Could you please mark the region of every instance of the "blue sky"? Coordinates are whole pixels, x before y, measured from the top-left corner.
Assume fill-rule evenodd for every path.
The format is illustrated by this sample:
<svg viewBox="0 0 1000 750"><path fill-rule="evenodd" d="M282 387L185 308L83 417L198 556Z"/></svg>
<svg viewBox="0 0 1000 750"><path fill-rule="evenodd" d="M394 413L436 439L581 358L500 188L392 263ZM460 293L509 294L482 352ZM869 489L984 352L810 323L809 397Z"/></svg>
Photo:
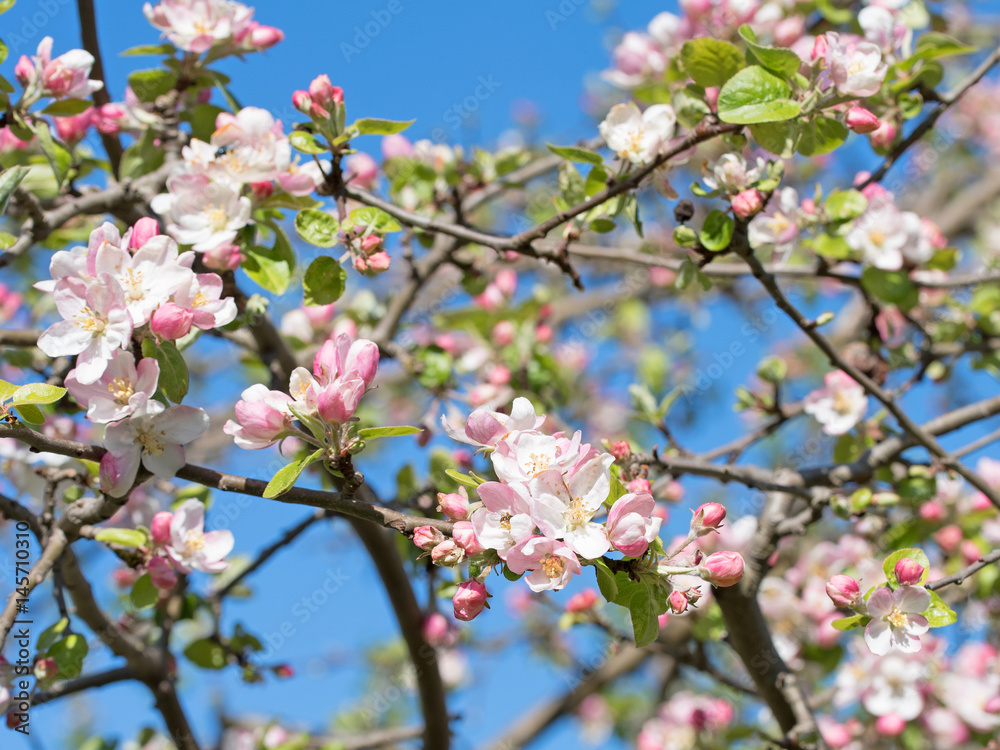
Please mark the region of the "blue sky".
<svg viewBox="0 0 1000 750"><path fill-rule="evenodd" d="M368 116L418 120L409 133L414 138L443 136L449 142L490 144L513 125L512 108L521 100L537 101L542 117L539 135L552 142L568 142L594 134L593 122L579 109L585 79L606 67L616 30L643 27L656 12L673 9L674 3L628 2L598 10L578 0L494 3L393 1L340 3L257 2L257 20L283 28L286 41L265 53L219 66L233 77L233 90L243 104L267 108L289 123L298 116L290 106L290 93L323 72L344 89L350 118ZM274 647L273 660L289 661L299 673L294 680L260 686L243 686L234 670L214 674L183 666L182 694L201 738L215 738L214 703L221 700L233 715L275 715L287 723L320 729L337 709L367 698L359 653L394 636L395 625L373 573L344 523L318 526L251 580L258 597L234 604L226 616L230 626L241 619ZM459 693L451 708L465 717L456 724L459 748L478 746L517 716L567 686L564 679L521 649L471 658L476 691ZM99 733L126 737L157 719L141 686L128 684L35 710L32 721L41 743L32 747L16 735L4 735L4 747L58 748L72 722L88 716ZM79 43L75 5L64 0L19 0L0 30L12 51L6 75L19 54L31 54L42 35L54 36L56 55ZM117 50L157 41L157 32L143 19L140 2L98 2L99 31L113 98L120 98L128 71L154 64L153 58L120 58ZM259 500L217 495L210 516L210 527L229 526L237 536L237 551L251 554L307 514L305 510ZM717 398L704 404L706 423L737 429L740 424L728 405L733 386L745 382L768 344L788 338L792 329L782 320L769 327L718 383ZM731 322L737 311L721 303L695 329L702 368L741 335ZM486 637L502 636L511 622L502 605L512 585L497 584L496 609L475 623L476 632ZM259 454L237 453L226 468L265 479ZM693 325L686 308L664 305L654 318L659 325ZM80 552L98 576L112 565L90 542L80 542ZM719 431L700 427L684 436L696 450L720 443ZM575 739L566 727L554 729L537 747L554 750ZM371 475L392 476L409 454L389 456ZM217 399L246 385L234 368L231 381L212 394ZM928 388L916 415L922 417L939 406ZM87 669L96 671L114 660L96 649ZM970 399L990 381L967 373ZM336 593L317 603L327 579L340 580ZM685 481L691 499L712 485ZM684 526L684 507L675 509L675 525ZM371 153L377 153L378 139L371 139ZM317 602L312 612L303 597ZM620 371L616 383L629 382Z"/></svg>

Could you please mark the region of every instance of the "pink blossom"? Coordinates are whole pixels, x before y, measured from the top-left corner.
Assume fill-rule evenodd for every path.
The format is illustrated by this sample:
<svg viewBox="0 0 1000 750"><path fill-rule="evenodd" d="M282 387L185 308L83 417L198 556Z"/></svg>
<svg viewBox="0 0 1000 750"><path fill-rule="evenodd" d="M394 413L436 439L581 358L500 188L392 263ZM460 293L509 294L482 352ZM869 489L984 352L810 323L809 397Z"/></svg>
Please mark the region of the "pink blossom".
<svg viewBox="0 0 1000 750"><path fill-rule="evenodd" d="M616 69L604 73L604 78L614 85L623 88L633 88L649 80L658 79L666 68L667 59L657 43L647 35L636 32L627 32L613 52Z"/></svg>
<svg viewBox="0 0 1000 750"><path fill-rule="evenodd" d="M718 503L712 502L701 504L695 511L691 523L691 532L696 536L703 536L713 532L717 532L726 516L726 511L725 507Z"/></svg>
<svg viewBox="0 0 1000 750"><path fill-rule="evenodd" d="M151 203L152 209L164 219L167 232L179 243L192 246L194 250L205 252L233 244L239 230L249 222L252 205L250 199L239 194L238 186L211 180L206 174L176 174L167 181L168 192L155 196Z"/></svg>
<svg viewBox="0 0 1000 750"><path fill-rule="evenodd" d="M177 307L191 315L191 324L198 329L207 330L226 325L235 319L237 312L235 301L232 297L223 297L223 280L213 272L203 274L189 274L172 296L172 302Z"/></svg>
<svg viewBox="0 0 1000 750"><path fill-rule="evenodd" d="M832 79L838 90L845 94L861 97L873 96L878 93L887 72L887 66L882 60L881 52L876 45L866 41L842 40L837 32L826 32L827 48L825 58Z"/></svg>
<svg viewBox="0 0 1000 750"><path fill-rule="evenodd" d="M76 370L71 371L64 382L74 399L87 408L87 418L97 423L107 423L124 419L142 407L156 392L159 374L159 365L154 358L142 358L137 367L132 354L118 349L113 354L100 378L93 383L83 384L78 380Z"/></svg>
<svg viewBox="0 0 1000 750"><path fill-rule="evenodd" d="M472 512L471 519L478 544L484 548L496 550L501 559L505 559L509 550L528 537L534 532L536 524L531 515L527 488L522 484L507 485L497 482L487 482L480 485L477 491L485 506Z"/></svg>
<svg viewBox="0 0 1000 750"><path fill-rule="evenodd" d="M163 32L167 39L184 51L202 54L216 45L232 44L253 32L252 23L253 9L241 3L228 0L221 2L214 0L162 0L154 6L147 2L143 7L143 14L152 25Z"/></svg>
<svg viewBox="0 0 1000 750"><path fill-rule="evenodd" d="M881 123L877 116L870 111L862 107L855 106L850 108L847 112L845 118L845 123L854 133L865 134L872 133L880 127Z"/></svg>
<svg viewBox="0 0 1000 750"><path fill-rule="evenodd" d="M628 557L641 557L659 533L662 520L654 515L655 502L649 493L631 493L618 498L610 509L606 523L607 534L611 544L618 550Z"/></svg>
<svg viewBox="0 0 1000 750"><path fill-rule="evenodd" d="M488 594L485 585L477 581L467 581L460 584L456 593L453 597L454 616L457 620L470 621L479 615L487 604Z"/></svg>
<svg viewBox="0 0 1000 750"><path fill-rule="evenodd" d="M878 150L882 151L886 151L892 147L895 142L898 132L897 126L893 123L887 120L882 120L878 128L870 133L870 140L873 147Z"/></svg>
<svg viewBox="0 0 1000 750"><path fill-rule="evenodd" d="M383 137L381 144L381 150L384 159L388 159L400 157L411 157L413 153L413 147L409 140L401 134L392 134Z"/></svg>
<svg viewBox="0 0 1000 750"><path fill-rule="evenodd" d="M363 152L359 152L348 157L345 161L345 171L350 177L349 181L351 185L364 189L369 189L375 181L378 175L379 168L377 162L369 155Z"/></svg>
<svg viewBox="0 0 1000 750"><path fill-rule="evenodd" d="M387 252L383 251L377 251L366 256L355 256L353 262L355 269L359 272L368 275L374 275L387 271L391 264L391 258Z"/></svg>
<svg viewBox="0 0 1000 750"><path fill-rule="evenodd" d="M288 406L293 400L285 393L269 390L264 384L255 384L244 390L235 407L236 421L229 420L223 428L224 432L234 438L234 442L241 448L253 450L271 446L285 434L291 426L291 419Z"/></svg>
<svg viewBox="0 0 1000 750"><path fill-rule="evenodd" d="M431 552L431 556L433 563L440 566L451 567L458 565L465 559L465 550L452 539L447 539L434 546Z"/></svg>
<svg viewBox="0 0 1000 750"><path fill-rule="evenodd" d="M431 526L421 526L414 529L413 541L416 546L421 549L426 551L430 551L436 546L445 540L444 534L436 528Z"/></svg>
<svg viewBox="0 0 1000 750"><path fill-rule="evenodd" d="M648 479L641 477L637 477L637 478L630 480L626 486L630 493L644 493L649 494L652 488Z"/></svg>
<svg viewBox="0 0 1000 750"><path fill-rule="evenodd" d="M54 59L50 56L54 40L46 35L41 41L37 49L37 56L30 61L22 56L15 70L15 74L25 87L37 82L40 95L58 98L85 99L104 86L99 80L88 80L95 59L90 53L80 49L73 49Z"/></svg>
<svg viewBox="0 0 1000 750"><path fill-rule="evenodd" d="M861 599L860 585L854 578L841 574L833 576L826 585L826 593L836 606L844 608L853 608L863 603Z"/></svg>
<svg viewBox="0 0 1000 750"><path fill-rule="evenodd" d="M683 591L675 589L668 597L667 602L670 612L676 615L682 614L688 609L689 603L688 599Z"/></svg>
<svg viewBox="0 0 1000 750"><path fill-rule="evenodd" d="M64 320L50 326L38 339L38 348L51 357L77 355L76 379L79 383L89 384L98 380L104 372L116 349L126 349L131 339L133 325L125 304L125 299L120 286L110 274L103 274L92 284L88 285L78 279L63 279L55 287L55 301L57 309Z"/></svg>
<svg viewBox="0 0 1000 750"><path fill-rule="evenodd" d="M629 457L631 453L631 448L629 442L626 440L619 440L611 443L610 449L610 453L618 460L624 459Z"/></svg>
<svg viewBox="0 0 1000 750"><path fill-rule="evenodd" d="M178 578L177 574L172 565L165 558L158 556L153 556L147 564L147 570L154 585L157 589L164 590L170 590L177 584Z"/></svg>
<svg viewBox="0 0 1000 750"><path fill-rule="evenodd" d="M453 519L458 521L465 520L469 517L470 507L468 495L464 487L460 487L458 493L438 493L438 510Z"/></svg>
<svg viewBox="0 0 1000 750"><path fill-rule="evenodd" d="M923 566L909 558L902 558L896 564L894 568L894 573L899 584L902 585L912 585L919 584L922 576L925 570Z"/></svg>
<svg viewBox="0 0 1000 750"><path fill-rule="evenodd" d="M234 547L234 538L229 530L204 531L204 505L196 499L189 499L180 505L175 512L170 526L171 540L166 550L177 569L183 573L189 573L193 570L211 573L217 573L226 569L229 564L224 558Z"/></svg>
<svg viewBox="0 0 1000 750"><path fill-rule="evenodd" d="M931 601L930 594L921 586L910 585L901 587L895 591L885 587L878 588L869 597L867 603L868 614L873 618L865 628L865 641L873 654L884 655L894 648L904 653L914 653L920 650L920 635L926 633L929 627L927 619L921 614L930 606Z"/></svg>
<svg viewBox="0 0 1000 750"><path fill-rule="evenodd" d="M657 156L673 135L676 124L676 116L671 106L663 104L653 105L641 113L634 103L614 105L598 128L608 147L617 153L620 158L635 164L645 164L651 162Z"/></svg>
<svg viewBox="0 0 1000 750"><path fill-rule="evenodd" d="M445 616L436 611L424 618L421 627L421 631L425 640L432 645L437 646L447 646L454 645L456 638L455 629Z"/></svg>
<svg viewBox="0 0 1000 750"><path fill-rule="evenodd" d="M321 74L314 79L310 84L308 88L309 94L314 101L325 107L336 106L344 103L344 98L342 87L334 86L327 74Z"/></svg>
<svg viewBox="0 0 1000 750"><path fill-rule="evenodd" d="M759 190L755 189L751 189L739 193L732 198L732 205L734 214L740 218L746 219L758 213L763 208L763 196Z"/></svg>
<svg viewBox="0 0 1000 750"><path fill-rule="evenodd" d="M172 302L168 302L159 306L153 314L150 323L151 330L159 339L176 340L187 335L190 331L193 320L193 313L178 306Z"/></svg>
<svg viewBox="0 0 1000 750"><path fill-rule="evenodd" d="M868 406L868 398L864 388L842 371L838 370L827 374L824 379L825 387L814 391L807 395L804 401L804 411L814 416L822 426L825 433L831 435L840 435L849 431L863 418Z"/></svg>
<svg viewBox="0 0 1000 750"><path fill-rule="evenodd" d="M101 488L114 497L121 497L130 489L136 478L140 464L161 479L172 478L185 463L184 446L203 434L208 427L209 419L204 410L187 406L174 406L167 408L157 401L149 400L126 420L109 425L106 430L104 442L107 452L101 462Z"/></svg>
<svg viewBox="0 0 1000 750"><path fill-rule="evenodd" d="M64 141L71 143L75 143L83 139L86 135L89 129L94 123L94 108L89 108L77 115L64 117L53 117L59 137Z"/></svg>
<svg viewBox="0 0 1000 750"><path fill-rule="evenodd" d="M752 247L757 248L772 247L779 252L785 252L795 247L799 232L799 208L798 193L794 188L789 187L782 189L772 198L764 212L754 216L748 227L748 238Z"/></svg>
<svg viewBox="0 0 1000 750"><path fill-rule="evenodd" d="M566 602L565 609L567 612L576 613L586 611L592 608L599 601L597 592L591 588L587 588L582 591L575 594Z"/></svg>
<svg viewBox="0 0 1000 750"><path fill-rule="evenodd" d="M559 541L539 536L531 536L521 541L507 553L506 564L514 574L522 574L528 571L533 571L525 580L531 590L537 592L545 590L560 590L568 584L572 576L581 572L581 566L574 552L565 544Z"/></svg>
<svg viewBox="0 0 1000 750"><path fill-rule="evenodd" d="M480 545L473 525L470 521L458 521L454 524L452 534L455 541L465 552L469 556L477 555L485 551L485 548Z"/></svg>
<svg viewBox="0 0 1000 750"><path fill-rule="evenodd" d="M162 546L168 544L170 540L170 528L174 514L166 510L155 513L151 523L151 539L155 546Z"/></svg>
<svg viewBox="0 0 1000 750"><path fill-rule="evenodd" d="M702 562L700 569L704 578L717 587L726 587L734 585L742 579L744 571L744 562L742 556L735 552L727 551L715 552Z"/></svg>

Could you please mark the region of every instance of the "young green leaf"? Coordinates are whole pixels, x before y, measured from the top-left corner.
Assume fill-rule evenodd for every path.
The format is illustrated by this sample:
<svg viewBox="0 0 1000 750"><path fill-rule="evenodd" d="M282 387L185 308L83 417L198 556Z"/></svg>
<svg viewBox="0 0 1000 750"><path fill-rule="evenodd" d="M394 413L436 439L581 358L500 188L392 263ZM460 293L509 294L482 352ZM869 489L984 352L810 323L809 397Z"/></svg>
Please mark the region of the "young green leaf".
<svg viewBox="0 0 1000 750"><path fill-rule="evenodd" d="M790 99L791 89L787 82L760 66L751 66L740 71L725 84L720 91L717 104L719 117L723 122L741 124L750 124L788 120L798 115L801 109L798 102Z"/></svg>
<svg viewBox="0 0 1000 750"><path fill-rule="evenodd" d="M546 143L547 148L553 153L566 159L575 162L599 165L603 165L603 157L598 153L592 150L586 148L574 146L558 146L550 143Z"/></svg>
<svg viewBox="0 0 1000 750"><path fill-rule="evenodd" d="M308 306L324 305L334 302L340 298L344 292L347 275L345 270L335 258L327 256L322 256L313 260L307 270L303 279L304 297L304 304Z"/></svg>
<svg viewBox="0 0 1000 750"><path fill-rule="evenodd" d="M189 385L189 376L186 362L173 341L165 341L158 343L152 339L145 339L142 343L142 352L144 357L152 357L157 361L160 370L159 383L159 388L170 401L176 404L181 402L188 391Z"/></svg>
<svg viewBox="0 0 1000 750"><path fill-rule="evenodd" d="M363 118L356 121L351 127L357 130L359 135L389 135L403 132L413 124L416 120L402 121L395 121L386 119L372 118Z"/></svg>
<svg viewBox="0 0 1000 750"><path fill-rule="evenodd" d="M318 209L306 209L297 213L295 221L295 228L300 237L311 244L321 247L332 247L338 243L339 222L330 214Z"/></svg>
<svg viewBox="0 0 1000 750"><path fill-rule="evenodd" d="M381 427L362 428L358 432L358 436L363 440L368 440L380 438L410 435L417 434L423 431L421 427L407 426L387 426Z"/></svg>
<svg viewBox="0 0 1000 750"><path fill-rule="evenodd" d="M684 69L697 84L703 87L720 87L746 66L743 56L739 49L730 43L710 37L703 37L683 43L681 51L681 61Z"/></svg>
<svg viewBox="0 0 1000 750"><path fill-rule="evenodd" d="M25 404L50 404L59 401L67 392L65 388L54 386L44 383L32 383L17 388L10 396L12 406L18 406Z"/></svg>
<svg viewBox="0 0 1000 750"><path fill-rule="evenodd" d="M144 532L135 529L115 528L104 528L97 531L94 537L96 541L109 544L114 544L119 546L136 548L144 545L148 542L148 537Z"/></svg>
<svg viewBox="0 0 1000 750"><path fill-rule="evenodd" d="M130 601L135 608L141 610L154 606L159 600L159 591L152 582L150 575L146 573L136 580L130 593Z"/></svg>
<svg viewBox="0 0 1000 750"><path fill-rule="evenodd" d="M320 449L312 454L298 461L293 462L280 469L272 478L265 489L262 497L272 499L286 492L294 485L302 471L309 465L322 457L324 450Z"/></svg>

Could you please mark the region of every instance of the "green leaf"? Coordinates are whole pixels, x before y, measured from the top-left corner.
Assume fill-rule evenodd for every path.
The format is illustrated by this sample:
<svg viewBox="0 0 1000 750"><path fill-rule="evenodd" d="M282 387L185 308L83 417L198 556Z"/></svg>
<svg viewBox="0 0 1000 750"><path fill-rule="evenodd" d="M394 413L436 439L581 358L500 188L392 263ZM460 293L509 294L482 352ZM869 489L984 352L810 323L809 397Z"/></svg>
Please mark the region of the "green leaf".
<svg viewBox="0 0 1000 750"><path fill-rule="evenodd" d="M19 166L15 166L5 169L0 176L0 214L5 210L10 197L14 191L29 172L28 168Z"/></svg>
<svg viewBox="0 0 1000 750"><path fill-rule="evenodd" d="M128 84L139 100L144 103L153 103L159 97L171 91L178 85L178 75L171 71L160 68L135 71L128 76Z"/></svg>
<svg viewBox="0 0 1000 750"><path fill-rule="evenodd" d="M794 154L799 142L802 131L800 126L796 122L784 122L754 124L750 128L753 139L763 148L772 153L783 158L791 158Z"/></svg>
<svg viewBox="0 0 1000 750"><path fill-rule="evenodd" d="M850 463L859 458L864 451L865 447L864 441L851 434L843 434L838 439L834 447L833 454L834 461L838 463L845 464Z"/></svg>
<svg viewBox="0 0 1000 750"><path fill-rule="evenodd" d="M375 439L388 437L403 436L417 434L423 431L423 428L412 426L386 426L382 427L373 427L360 429L357 434L363 440Z"/></svg>
<svg viewBox="0 0 1000 750"><path fill-rule="evenodd" d="M928 32L921 35L916 41L914 54L905 60L899 63L899 68L905 70L911 69L917 61L933 59L950 56L969 54L975 52L978 48L966 45L954 38L939 32Z"/></svg>
<svg viewBox="0 0 1000 750"><path fill-rule="evenodd" d="M141 547L147 543L148 539L147 535L143 532L135 529L115 528L104 528L97 531L94 537L96 541L108 544L115 544L120 546L136 548Z"/></svg>
<svg viewBox="0 0 1000 750"><path fill-rule="evenodd" d="M615 221L605 218L597 218L590 222L589 227L592 231L599 233L607 233L613 231L616 227Z"/></svg>
<svg viewBox="0 0 1000 750"><path fill-rule="evenodd" d="M603 165L598 164L593 166L587 176L584 186L584 193L586 198L591 198L607 188L608 175Z"/></svg>
<svg viewBox="0 0 1000 750"><path fill-rule="evenodd" d="M445 469L445 474L460 484L473 488L477 488L482 482L476 478L453 469Z"/></svg>
<svg viewBox="0 0 1000 750"><path fill-rule="evenodd" d="M802 63L798 55L790 49L780 48L758 44L754 33L749 25L745 24L739 28L739 33L754 56L761 65L773 73L785 77L790 77L798 71Z"/></svg>
<svg viewBox="0 0 1000 750"><path fill-rule="evenodd" d="M17 406L23 404L50 404L59 401L67 392L65 388L49 385L45 383L32 383L17 388L10 396L12 405Z"/></svg>
<svg viewBox="0 0 1000 750"><path fill-rule="evenodd" d="M53 140L48 125L45 121L37 120L33 126L39 145L47 161L52 169L57 183L61 185L67 176L67 172L72 160L70 154L60 145Z"/></svg>
<svg viewBox="0 0 1000 750"><path fill-rule="evenodd" d="M135 608L140 610L149 608L155 605L159 600L159 591L152 582L150 575L147 572L136 581L130 593L130 601Z"/></svg>
<svg viewBox="0 0 1000 750"><path fill-rule="evenodd" d="M825 19L836 25L847 23L851 21L854 17L854 11L849 7L842 8L834 4L834 0L816 0L816 8Z"/></svg>
<svg viewBox="0 0 1000 750"><path fill-rule="evenodd" d="M819 115L813 120L802 125L797 147L799 153L808 157L829 153L841 145L846 139L849 132L844 124L833 118L823 115Z"/></svg>
<svg viewBox="0 0 1000 750"><path fill-rule="evenodd" d="M339 222L330 213L317 209L305 209L297 213L295 220L295 228L300 237L311 244L321 247L331 247L338 243Z"/></svg>
<svg viewBox="0 0 1000 750"><path fill-rule="evenodd" d="M0 0L0 15L10 10L14 5L16 0Z"/></svg>
<svg viewBox="0 0 1000 750"><path fill-rule="evenodd" d="M14 392L16 392L20 386L1 379L0 380L0 402L4 402L8 400Z"/></svg>
<svg viewBox="0 0 1000 750"><path fill-rule="evenodd" d="M384 233L401 231L403 229L396 220L384 211L371 207L364 207L351 211L348 217L348 223L355 225L360 225L369 228L373 231L380 233Z"/></svg>
<svg viewBox="0 0 1000 750"><path fill-rule="evenodd" d="M312 155L316 155L325 153L329 151L329 147L314 135L305 131L297 130L289 134L289 140L291 145L296 149L301 152Z"/></svg>
<svg viewBox="0 0 1000 750"><path fill-rule="evenodd" d="M600 592L607 602L614 602L618 596L618 587L615 581L614 575L603 560L597 559L594 565L597 582Z"/></svg>
<svg viewBox="0 0 1000 750"><path fill-rule="evenodd" d="M917 288L910 279L906 271L890 271L869 267L862 272L861 281L863 288L869 293L884 301L895 304L904 311L911 309L920 301Z"/></svg>
<svg viewBox="0 0 1000 750"><path fill-rule="evenodd" d="M62 679L74 678L80 675L82 668L82 664L89 651L86 639L82 636L77 634L70 634L52 645L48 650L46 656L53 659L58 667L57 678Z"/></svg>
<svg viewBox="0 0 1000 750"><path fill-rule="evenodd" d="M309 465L322 457L325 449L319 449L309 456L289 464L278 471L269 482L263 494L263 498L272 499L286 492L294 485L302 471Z"/></svg>
<svg viewBox="0 0 1000 750"><path fill-rule="evenodd" d="M54 643L58 641L69 624L69 619L64 617L56 623L43 631L39 636L36 648L39 653L45 653Z"/></svg>
<svg viewBox="0 0 1000 750"><path fill-rule="evenodd" d="M402 121L395 121L386 119L372 118L363 118L354 122L351 127L357 130L359 135L389 135L403 132L413 124L416 120Z"/></svg>
<svg viewBox="0 0 1000 750"><path fill-rule="evenodd" d="M613 506L615 502L629 492L620 480L615 471L612 471L610 477L610 487L608 496L604 501L604 505L609 509Z"/></svg>
<svg viewBox="0 0 1000 750"><path fill-rule="evenodd" d="M224 668L227 663L227 655L221 644L211 639L202 639L191 642L184 651L185 656L194 664L206 669L218 670Z"/></svg>
<svg viewBox="0 0 1000 750"><path fill-rule="evenodd" d="M176 47L169 43L164 43L157 45L140 45L129 48L120 53L120 56L142 56L149 55L172 54L176 51Z"/></svg>
<svg viewBox="0 0 1000 750"><path fill-rule="evenodd" d="M720 87L746 66L743 56L739 49L730 43L710 37L704 37L685 42L681 50L681 60L684 70L699 85L705 87Z"/></svg>
<svg viewBox="0 0 1000 750"><path fill-rule="evenodd" d="M848 258L852 255L853 251L846 241L845 237L833 236L824 233L817 236L813 241L813 249L817 254L827 258L838 260L843 260Z"/></svg>
<svg viewBox="0 0 1000 750"><path fill-rule="evenodd" d="M713 210L707 216L699 236L702 246L709 251L718 252L728 248L734 232L735 222L731 216L719 210Z"/></svg>
<svg viewBox="0 0 1000 750"><path fill-rule="evenodd" d="M658 616L654 608L649 587L643 586L635 591L629 599L628 608L632 624L636 648L641 648L655 641L659 633Z"/></svg>
<svg viewBox="0 0 1000 750"><path fill-rule="evenodd" d="M45 417L42 411L36 406L28 404L24 404L17 407L17 413L22 420L31 424L43 424L45 421Z"/></svg>
<svg viewBox="0 0 1000 750"><path fill-rule="evenodd" d="M157 145L154 131L150 129L146 131L140 139L124 150L121 163L121 177L137 178L158 168L164 163L165 151Z"/></svg>
<svg viewBox="0 0 1000 750"><path fill-rule="evenodd" d="M80 114L94 105L90 100L76 99L65 99L56 101L50 104L41 111L41 114L57 117L75 116Z"/></svg>
<svg viewBox="0 0 1000 750"><path fill-rule="evenodd" d="M953 624L957 621L957 615L955 611L950 608L936 592L931 591L931 604L924 614L928 621L930 627L941 627Z"/></svg>
<svg viewBox="0 0 1000 750"><path fill-rule="evenodd" d="M858 614L852 616L835 620L831 624L834 628L840 631L847 631L863 625L870 621L869 617Z"/></svg>
<svg viewBox="0 0 1000 750"><path fill-rule="evenodd" d="M603 165L603 157L598 153L590 149L574 146L558 146L550 143L546 143L547 148L553 153L573 162L586 163L597 165Z"/></svg>
<svg viewBox="0 0 1000 750"><path fill-rule="evenodd" d="M725 123L748 124L789 120L799 114L801 108L798 102L789 99L791 88L787 82L759 66L751 66L740 71L730 79L721 89L717 102L719 118Z"/></svg>
<svg viewBox="0 0 1000 750"><path fill-rule="evenodd" d="M868 209L868 200L860 191L852 189L846 190L835 190L827 197L824 203L824 210L828 219L840 222L849 221L863 214Z"/></svg>
<svg viewBox="0 0 1000 750"><path fill-rule="evenodd" d="M524 573L518 574L511 571L504 563L501 567L502 573L506 579L510 581L515 582L521 579Z"/></svg>
<svg viewBox="0 0 1000 750"><path fill-rule="evenodd" d="M345 270L335 258L327 256L322 256L313 260L307 270L303 279L304 297L304 304L308 306L325 305L336 301L341 297L345 289L347 275Z"/></svg>
<svg viewBox="0 0 1000 750"><path fill-rule="evenodd" d="M927 556L920 548L905 548L896 551L885 558L882 568L890 585L895 589L899 584L894 570L897 563L904 558L908 558L922 566L924 570L917 584L921 585L927 580L930 570L930 564Z"/></svg>
<svg viewBox="0 0 1000 750"><path fill-rule="evenodd" d="M275 247L270 248L259 245L254 245L245 249L242 268L252 280L265 289L275 294L281 295L286 291L291 280L295 262L295 258L290 246L286 242L276 239Z"/></svg>
<svg viewBox="0 0 1000 750"><path fill-rule="evenodd" d="M158 384L159 388L170 401L176 404L181 402L188 391L189 385L189 376L186 362L174 342L170 341L165 341L158 343L152 339L144 339L141 348L144 357L152 357L157 361L160 371Z"/></svg>

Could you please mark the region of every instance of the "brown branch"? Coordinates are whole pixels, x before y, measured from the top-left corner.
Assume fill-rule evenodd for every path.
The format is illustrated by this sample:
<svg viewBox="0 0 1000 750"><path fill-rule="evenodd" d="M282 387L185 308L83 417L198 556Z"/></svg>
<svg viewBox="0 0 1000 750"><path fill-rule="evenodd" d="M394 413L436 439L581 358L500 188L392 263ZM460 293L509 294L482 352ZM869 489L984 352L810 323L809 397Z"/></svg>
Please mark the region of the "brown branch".
<svg viewBox="0 0 1000 750"><path fill-rule="evenodd" d="M104 84L99 90L93 93L92 97L95 107L110 103L111 99L104 72L97 31L96 18L93 0L77 0L78 13L81 27L81 37L83 48L93 56L94 62L91 72L91 78L100 81ZM100 136L110 162L112 174L117 178L119 174L120 163L123 153L121 141L116 134L108 134L101 132Z"/></svg>
<svg viewBox="0 0 1000 750"><path fill-rule="evenodd" d="M927 582L924 587L932 591L937 590L952 584L960 585L969 577L983 568L989 565L1000 561L1000 550L994 550L993 552L983 555L975 562L953 574L934 581Z"/></svg>
<svg viewBox="0 0 1000 750"><path fill-rule="evenodd" d="M32 696L31 706L38 706L73 694L123 681L135 679L137 675L127 666L123 666L69 680L65 680L55 683L45 690L39 692Z"/></svg>

